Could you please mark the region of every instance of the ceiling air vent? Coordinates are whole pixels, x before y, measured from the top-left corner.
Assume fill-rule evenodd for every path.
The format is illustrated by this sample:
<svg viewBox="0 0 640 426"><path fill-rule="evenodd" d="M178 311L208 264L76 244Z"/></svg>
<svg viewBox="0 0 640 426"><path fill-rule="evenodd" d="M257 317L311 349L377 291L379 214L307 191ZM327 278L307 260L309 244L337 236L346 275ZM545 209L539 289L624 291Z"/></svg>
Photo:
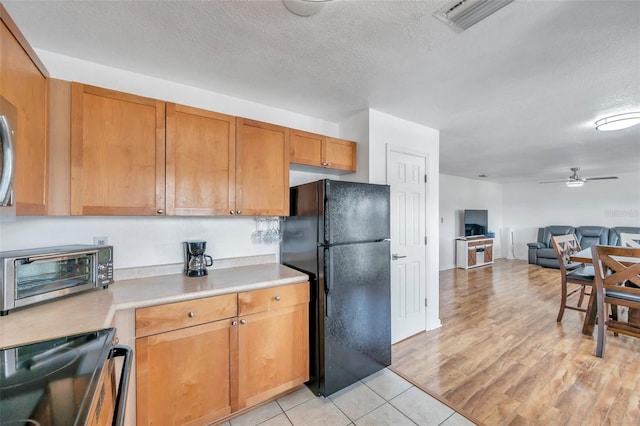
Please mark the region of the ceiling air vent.
<svg viewBox="0 0 640 426"><path fill-rule="evenodd" d="M463 31L512 2L515 0L454 0L435 12L433 16L446 24L455 31L459 33Z"/></svg>

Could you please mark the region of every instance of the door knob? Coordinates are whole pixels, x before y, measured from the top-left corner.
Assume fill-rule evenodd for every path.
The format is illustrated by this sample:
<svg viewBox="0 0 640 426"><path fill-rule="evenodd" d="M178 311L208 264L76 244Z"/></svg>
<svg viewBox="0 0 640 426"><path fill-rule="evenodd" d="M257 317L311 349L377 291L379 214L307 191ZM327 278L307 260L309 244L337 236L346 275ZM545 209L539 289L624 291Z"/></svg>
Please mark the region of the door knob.
<svg viewBox="0 0 640 426"><path fill-rule="evenodd" d="M402 258L406 258L408 256L401 256L397 254L392 254L392 260L397 260Z"/></svg>

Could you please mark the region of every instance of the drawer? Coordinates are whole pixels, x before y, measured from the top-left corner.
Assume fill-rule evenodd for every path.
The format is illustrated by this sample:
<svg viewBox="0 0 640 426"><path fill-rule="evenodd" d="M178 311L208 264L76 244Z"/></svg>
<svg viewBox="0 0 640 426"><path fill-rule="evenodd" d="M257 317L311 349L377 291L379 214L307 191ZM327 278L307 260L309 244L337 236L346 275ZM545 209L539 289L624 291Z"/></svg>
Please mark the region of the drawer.
<svg viewBox="0 0 640 426"><path fill-rule="evenodd" d="M305 303L309 303L310 298L309 293L310 291L308 282L274 287L258 290L238 293L238 316L257 313Z"/></svg>
<svg viewBox="0 0 640 426"><path fill-rule="evenodd" d="M476 241L469 241L468 244L469 247L473 247L481 245L490 245L492 244L492 240L478 240Z"/></svg>
<svg viewBox="0 0 640 426"><path fill-rule="evenodd" d="M136 309L135 319L136 337L159 333L206 323L236 316L237 310L237 304L236 293L225 295L217 296L149 307Z"/></svg>

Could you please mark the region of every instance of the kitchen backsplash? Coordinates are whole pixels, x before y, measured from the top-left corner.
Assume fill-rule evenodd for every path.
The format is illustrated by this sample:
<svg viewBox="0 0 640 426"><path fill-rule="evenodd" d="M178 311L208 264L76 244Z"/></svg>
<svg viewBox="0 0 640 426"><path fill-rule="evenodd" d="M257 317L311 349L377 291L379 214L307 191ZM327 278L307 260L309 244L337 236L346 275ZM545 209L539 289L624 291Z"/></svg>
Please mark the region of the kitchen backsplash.
<svg viewBox="0 0 640 426"><path fill-rule="evenodd" d="M70 244L93 244L95 237L107 237L109 245L114 246L114 268L119 269L158 265L176 264L184 261L183 241L197 239L207 240L207 253L215 259L231 258L270 254L278 256L279 245L252 244L250 235L255 229L255 221L253 217L236 217L232 218L220 217L17 217L16 223L0 223L0 251Z"/></svg>

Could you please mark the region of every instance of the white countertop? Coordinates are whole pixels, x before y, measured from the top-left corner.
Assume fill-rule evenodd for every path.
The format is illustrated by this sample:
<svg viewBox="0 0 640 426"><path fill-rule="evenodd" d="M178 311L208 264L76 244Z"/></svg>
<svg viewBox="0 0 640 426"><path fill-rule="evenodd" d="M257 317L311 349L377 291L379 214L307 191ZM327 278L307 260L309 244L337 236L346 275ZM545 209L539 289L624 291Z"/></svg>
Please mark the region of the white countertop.
<svg viewBox="0 0 640 426"><path fill-rule="evenodd" d="M224 294L246 291L300 282L308 280L308 275L276 263L262 264L210 270L208 275L203 277L187 277L183 274L177 274L117 281L106 290L96 290L12 311L6 316L0 318L0 348L8 347L110 327L117 311Z"/></svg>

